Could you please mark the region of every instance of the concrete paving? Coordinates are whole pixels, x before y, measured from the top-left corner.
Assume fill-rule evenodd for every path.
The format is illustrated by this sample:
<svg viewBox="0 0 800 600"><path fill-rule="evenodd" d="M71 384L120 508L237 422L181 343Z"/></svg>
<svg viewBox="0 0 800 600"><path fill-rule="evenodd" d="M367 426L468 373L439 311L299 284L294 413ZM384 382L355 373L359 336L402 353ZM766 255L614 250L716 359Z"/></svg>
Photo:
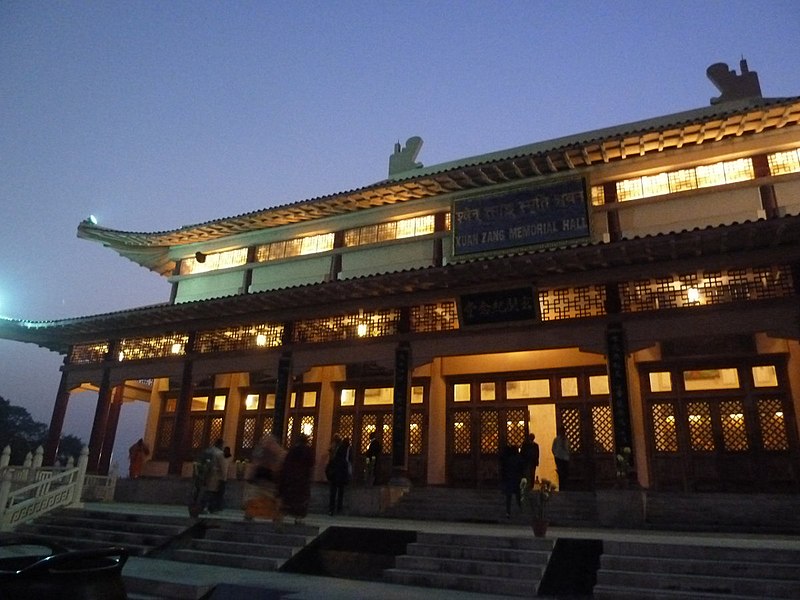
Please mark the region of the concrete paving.
<svg viewBox="0 0 800 600"><path fill-rule="evenodd" d="M219 598L258 600L269 598L349 600L363 598L389 600L424 597L432 599L495 600L503 596L404 586L388 583L361 581L277 572L266 572L201 565L150 558L130 557L123 571L123 575L155 579L166 582L189 583L210 588L219 584ZM553 538L616 540L637 540L651 542L756 548L776 548L800 550L800 537L753 534L725 534L568 528L550 527L547 536ZM531 528L511 523L478 524L322 515L312 514L305 519L306 524L319 527L320 532L331 526L392 529L512 537L528 537L532 535ZM86 503L86 509L116 512L189 517L186 506L124 503ZM222 519L243 520L242 510L227 509L213 516Z"/></svg>

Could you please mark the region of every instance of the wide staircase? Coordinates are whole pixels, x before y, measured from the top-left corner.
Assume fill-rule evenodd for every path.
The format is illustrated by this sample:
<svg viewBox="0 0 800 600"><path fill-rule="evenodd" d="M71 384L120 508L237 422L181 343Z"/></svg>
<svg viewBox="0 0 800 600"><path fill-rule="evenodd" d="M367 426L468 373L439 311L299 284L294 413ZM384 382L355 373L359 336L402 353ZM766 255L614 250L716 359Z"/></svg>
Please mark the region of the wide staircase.
<svg viewBox="0 0 800 600"><path fill-rule="evenodd" d="M74 550L86 550L113 546L125 548L131 556L142 556L151 554L185 532L192 526L193 522L190 518L173 517L161 515L126 514L107 511L96 511L74 508L64 508L53 511L15 528L14 533L34 541L53 542Z"/></svg>
<svg viewBox="0 0 800 600"><path fill-rule="evenodd" d="M451 534L418 533L416 542L408 545L406 554L395 558L395 567L384 571L384 580L394 583L426 587L441 588L510 596L530 596L535 595L545 571L553 545L553 540L530 537L522 538Z"/></svg>
<svg viewBox="0 0 800 600"><path fill-rule="evenodd" d="M709 600L714 599L741 600L757 600L772 599L795 600L800 598L800 550L752 547L748 548L644 542L604 541L593 597L599 600Z"/></svg>
<svg viewBox="0 0 800 600"><path fill-rule="evenodd" d="M510 517L506 517L504 495L497 489L457 489L433 486L426 487L414 487L395 504L384 511L381 517L392 518L462 522L467 523L503 523L528 524L531 520L530 510L526 506L518 507L513 498ZM593 525L596 519L596 504L593 492L571 492L555 494L547 506L547 515L550 525L576 527Z"/></svg>

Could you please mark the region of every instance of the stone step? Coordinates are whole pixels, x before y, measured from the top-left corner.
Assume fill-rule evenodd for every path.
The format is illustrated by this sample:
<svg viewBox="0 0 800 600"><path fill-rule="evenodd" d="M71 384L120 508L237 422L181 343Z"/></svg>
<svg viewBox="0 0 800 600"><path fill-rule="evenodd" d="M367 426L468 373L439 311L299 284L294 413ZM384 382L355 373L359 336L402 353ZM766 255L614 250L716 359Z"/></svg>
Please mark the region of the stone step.
<svg viewBox="0 0 800 600"><path fill-rule="evenodd" d="M641 556L629 556L609 555L603 554L601 558L601 568L605 570L618 571L634 571L639 572L729 577L758 578L780 580L798 580L798 563L758 562L746 560L744 556L736 560L722 559L672 558Z"/></svg>
<svg viewBox="0 0 800 600"><path fill-rule="evenodd" d="M27 539L40 541L46 545L49 543L58 544L70 550L85 550L107 548L110 546L119 546L124 548L133 556L141 556L150 550L150 546L133 543L121 544L112 544L102 539L90 539L81 537L79 533L73 532L69 535L64 536L38 533L34 530L24 529L21 527L16 527L15 533L23 535Z"/></svg>
<svg viewBox="0 0 800 600"><path fill-rule="evenodd" d="M395 557L395 567L401 570L459 574L467 576L486 577L495 577L518 580L540 580L544 571L544 564L538 566L534 565L487 560L446 558L440 556L434 557L413 555L412 554Z"/></svg>
<svg viewBox="0 0 800 600"><path fill-rule="evenodd" d="M800 564L800 550L779 548L714 546L704 545L622 541L605 540L604 545L604 555L610 555L667 558L704 559L725 560L795 564Z"/></svg>
<svg viewBox="0 0 800 600"><path fill-rule="evenodd" d="M171 523L144 522L102 518L97 519L87 515L76 516L70 515L49 515L37 519L36 523L42 525L48 525L69 526L77 529L88 530L115 531L141 534L172 535L177 535L185 529L186 525Z"/></svg>
<svg viewBox="0 0 800 600"><path fill-rule="evenodd" d="M213 586L167 581L163 581L137 576L122 575L125 586L128 600L200 600L208 596Z"/></svg>
<svg viewBox="0 0 800 600"><path fill-rule="evenodd" d="M273 558L261 556L230 554L185 548L174 551L171 559L183 562L188 562L194 564L202 564L252 570L273 571L277 571L286 559Z"/></svg>
<svg viewBox="0 0 800 600"><path fill-rule="evenodd" d="M301 546L305 545L311 536L287 533L273 532L258 532L260 531L249 532L226 528L206 530L205 539L211 540L230 541L248 544L283 545L284 546Z"/></svg>
<svg viewBox="0 0 800 600"><path fill-rule="evenodd" d="M200 539L192 540L191 549L196 551L221 553L242 556L254 556L272 558L289 559L294 553L294 548L290 546L255 544L251 544L218 540Z"/></svg>
<svg viewBox="0 0 800 600"><path fill-rule="evenodd" d="M168 539L151 535L143 535L121 532L77 529L70 527L47 525L27 524L16 528L15 532L39 539L57 542L71 549L97 547L120 546L125 548L135 555L140 555L152 548L159 545Z"/></svg>
<svg viewBox="0 0 800 600"><path fill-rule="evenodd" d="M690 592L677 590L658 590L650 588L621 588L599 584L594 587L592 596L593 600L722 600L763 600L763 596L737 595L722 595L714 593L702 593L694 591Z"/></svg>
<svg viewBox="0 0 800 600"><path fill-rule="evenodd" d="M446 547L439 545L416 543L408 544L408 553L415 556L426 557L434 557L500 561L510 563L535 564L546 563L549 555L549 550L538 551L534 550L523 550L512 548L481 547L454 545Z"/></svg>
<svg viewBox="0 0 800 600"><path fill-rule="evenodd" d="M646 572L615 571L601 569L597 575L597 585L626 589L633 588L649 588L653 590L670 590L691 593L711 593L725 596L740 595L767 598L795 599L800 598L800 581L792 581L737 577L719 577L700 575L684 575L658 572L659 573Z"/></svg>
<svg viewBox="0 0 800 600"><path fill-rule="evenodd" d="M553 546L553 540L546 538L536 538L532 536L521 537L509 536L491 536L450 533L419 532L417 536L417 543L421 543L446 547L459 546L468 546L482 548L494 548L549 552Z"/></svg>
<svg viewBox="0 0 800 600"><path fill-rule="evenodd" d="M456 573L447 573L428 571L407 570L394 568L384 571L384 579L389 582L404 585L449 589L490 594L529 597L536 596L539 580L512 579L481 576L472 576Z"/></svg>

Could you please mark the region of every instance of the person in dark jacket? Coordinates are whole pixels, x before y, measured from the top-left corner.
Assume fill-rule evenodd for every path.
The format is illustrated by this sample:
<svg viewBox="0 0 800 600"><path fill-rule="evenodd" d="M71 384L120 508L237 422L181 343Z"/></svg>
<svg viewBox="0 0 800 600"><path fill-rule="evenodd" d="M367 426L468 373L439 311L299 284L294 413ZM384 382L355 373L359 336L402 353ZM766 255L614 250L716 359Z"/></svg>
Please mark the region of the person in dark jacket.
<svg viewBox="0 0 800 600"><path fill-rule="evenodd" d="M330 487L329 492L329 515L333 515L342 511L343 506L344 488L349 483L352 471L352 466L351 447L349 438L345 437L341 439L335 450L332 458L326 471L328 478Z"/></svg>
<svg viewBox="0 0 800 600"><path fill-rule="evenodd" d="M532 489L536 478L536 470L538 466L540 453L539 446L535 441L535 434L530 433L520 447L520 453L523 464L523 475L528 481L528 489Z"/></svg>
<svg viewBox="0 0 800 600"><path fill-rule="evenodd" d="M310 501L311 478L315 460L313 451L309 445L309 440L307 435L301 433L297 437L297 441L289 450L284 460L283 467L280 472L278 490L282 512L293 517L296 524L300 522L307 515Z"/></svg>
<svg viewBox="0 0 800 600"><path fill-rule="evenodd" d="M521 506L521 496L520 483L523 476L523 467L522 458L516 446L512 445L506 445L500 456L500 474L502 490L505 497L506 518L510 518L511 502L512 496L515 496L518 507Z"/></svg>

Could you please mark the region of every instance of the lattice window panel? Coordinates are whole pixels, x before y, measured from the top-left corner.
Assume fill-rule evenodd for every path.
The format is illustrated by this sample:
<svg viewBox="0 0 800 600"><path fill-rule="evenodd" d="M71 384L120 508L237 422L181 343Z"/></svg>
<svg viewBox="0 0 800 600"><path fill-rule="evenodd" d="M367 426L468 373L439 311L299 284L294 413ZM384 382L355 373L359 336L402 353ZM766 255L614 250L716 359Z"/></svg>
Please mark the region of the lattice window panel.
<svg viewBox="0 0 800 600"><path fill-rule="evenodd" d="M757 404L763 449L769 451L786 451L790 448L787 434L786 419L785 413L781 401L777 399L768 399L764 400L758 400Z"/></svg>
<svg viewBox="0 0 800 600"><path fill-rule="evenodd" d="M354 428L354 416L351 414L340 414L338 421L338 426L335 432L339 434L341 438L349 438L352 443Z"/></svg>
<svg viewBox="0 0 800 600"><path fill-rule="evenodd" d="M105 358L109 349L109 342L99 342L90 344L79 344L72 347L70 354L69 363L74 364L101 363Z"/></svg>
<svg viewBox="0 0 800 600"><path fill-rule="evenodd" d="M488 411L484 410L479 413L480 425L480 451L484 454L497 454L499 451L499 416L497 411Z"/></svg>
<svg viewBox="0 0 800 600"><path fill-rule="evenodd" d="M784 265L736 269L724 271L701 271L683 274L673 277L625 282L619 285L623 312L638 312L669 308L724 304L731 302L786 297L792 295L795 287L789 267Z"/></svg>
<svg viewBox="0 0 800 600"><path fill-rule="evenodd" d="M541 317L542 321L549 321L599 316L605 315L606 291L605 286L601 285L585 286L573 288L565 288L550 290L539 290L538 297Z"/></svg>
<svg viewBox="0 0 800 600"><path fill-rule="evenodd" d="M610 453L614 452L614 442L611 406L602 405L604 406L592 406L591 410L593 433L593 447L595 453Z"/></svg>
<svg viewBox="0 0 800 600"><path fill-rule="evenodd" d="M223 427L223 418L219 417L211 418L210 424L209 437L209 442L212 443L218 439L222 437Z"/></svg>
<svg viewBox="0 0 800 600"><path fill-rule="evenodd" d="M710 407L707 403L699 402L687 403L687 419L690 439L691 449L697 452L713 452L715 449L715 443L713 433Z"/></svg>
<svg viewBox="0 0 800 600"><path fill-rule="evenodd" d="M409 422L409 455L421 455L424 449L423 444L423 413L419 412L411 412Z"/></svg>
<svg viewBox="0 0 800 600"><path fill-rule="evenodd" d="M562 408L560 411L563 430L569 444L572 453L579 453L583 452L583 447L581 431L581 418L579 409L575 408Z"/></svg>
<svg viewBox="0 0 800 600"><path fill-rule="evenodd" d="M439 331L446 331L458 329L458 322L457 307L455 301L450 300L436 303L432 303L411 307L410 311L411 331L415 333L419 333Z"/></svg>
<svg viewBox="0 0 800 600"><path fill-rule="evenodd" d="M389 309L385 310L373 311L315 319L296 321L292 335L292 341L300 343L318 343L370 337L379 337L397 334L400 317L400 311L396 309Z"/></svg>
<svg viewBox="0 0 800 600"><path fill-rule="evenodd" d="M198 450L203 448L203 438L205 419L199 418L193 418L190 425L191 429L191 446L192 450Z"/></svg>
<svg viewBox="0 0 800 600"><path fill-rule="evenodd" d="M294 417L290 415L287 419L286 432L286 446L290 448L293 444L293 431Z"/></svg>
<svg viewBox="0 0 800 600"><path fill-rule="evenodd" d="M726 451L735 452L748 451L749 445L746 428L744 408L743 403L737 400L731 401L724 401L720 403L719 407L724 446Z"/></svg>
<svg viewBox="0 0 800 600"><path fill-rule="evenodd" d="M472 438L470 413L467 411L457 411L452 413L453 450L454 454L469 454L473 451L471 445Z"/></svg>
<svg viewBox="0 0 800 600"><path fill-rule="evenodd" d="M271 435L273 430L274 424L274 416L266 416L263 421L261 435L261 437Z"/></svg>
<svg viewBox="0 0 800 600"><path fill-rule="evenodd" d="M361 454L366 453L369 445L369 436L370 432L377 432L377 414L363 414L361 417L361 427L360 446L359 450Z"/></svg>
<svg viewBox="0 0 800 600"><path fill-rule="evenodd" d="M507 411L506 418L506 440L508 444L520 447L524 440L526 435L526 431L527 409L514 409Z"/></svg>
<svg viewBox="0 0 800 600"><path fill-rule="evenodd" d="M392 448L392 432L393 430L391 418L388 415L383 418L382 437L382 448Z"/></svg>
<svg viewBox="0 0 800 600"><path fill-rule="evenodd" d="M652 406L651 410L654 440L655 452L678 452L678 446L675 413L673 403L659 403Z"/></svg>
<svg viewBox="0 0 800 600"><path fill-rule="evenodd" d="M255 447L256 423L256 419L252 417L244 418L243 425L241 443L241 447L244 449L251 449Z"/></svg>
<svg viewBox="0 0 800 600"><path fill-rule="evenodd" d="M313 415L302 415L300 423L300 431L305 433L308 437L308 442L310 446L313 446L315 437L316 427L315 423L315 419Z"/></svg>
<svg viewBox="0 0 800 600"><path fill-rule="evenodd" d="M195 346L198 353L223 352L237 350L251 350L261 348L270 348L280 346L283 333L283 326L279 324L258 324L252 325L199 332Z"/></svg>
<svg viewBox="0 0 800 600"><path fill-rule="evenodd" d="M160 358L168 356L181 356L185 354L189 336L184 334L169 335L153 337L148 337L128 338L121 340L117 357L119 361L140 360L154 358Z"/></svg>
<svg viewBox="0 0 800 600"><path fill-rule="evenodd" d="M163 451L168 450L172 445L174 437L175 423L174 419L170 418L161 421L157 439L158 439L156 446Z"/></svg>

